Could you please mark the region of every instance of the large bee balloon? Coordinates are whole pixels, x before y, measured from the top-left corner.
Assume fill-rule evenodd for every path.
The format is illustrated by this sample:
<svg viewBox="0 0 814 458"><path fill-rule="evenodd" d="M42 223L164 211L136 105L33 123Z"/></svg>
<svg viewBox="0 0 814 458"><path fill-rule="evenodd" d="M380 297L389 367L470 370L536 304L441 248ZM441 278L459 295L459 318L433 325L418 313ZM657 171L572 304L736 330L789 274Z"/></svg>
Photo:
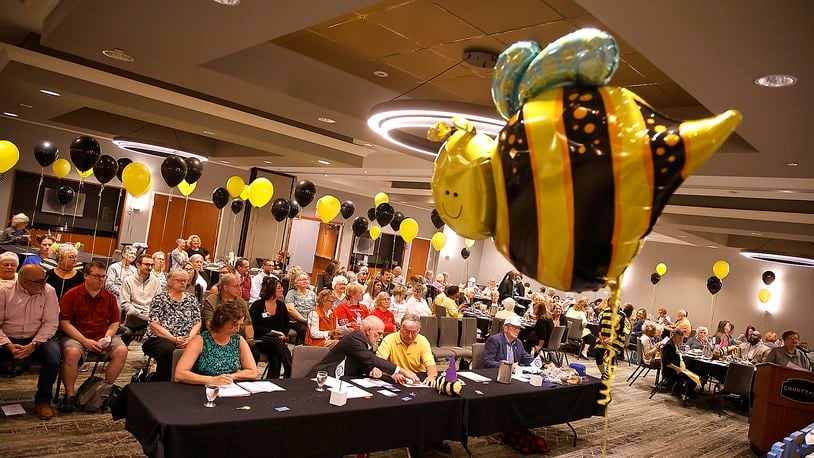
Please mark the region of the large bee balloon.
<svg viewBox="0 0 814 458"><path fill-rule="evenodd" d="M494 237L497 248L523 273L557 289L574 291L598 288L619 277L638 251L670 197L680 184L716 151L740 122L742 116L734 109L712 118L681 122L659 114L634 93L623 88L603 86L611 77L619 60L615 42L609 35L594 29L584 29L561 38L542 51L528 42L517 43L501 54L494 75L493 96L501 113L518 106L496 140L478 132L464 119L453 119L453 129L438 124L427 136L437 142L447 138L436 159L432 185L435 206L443 220L459 235L473 240Z"/></svg>

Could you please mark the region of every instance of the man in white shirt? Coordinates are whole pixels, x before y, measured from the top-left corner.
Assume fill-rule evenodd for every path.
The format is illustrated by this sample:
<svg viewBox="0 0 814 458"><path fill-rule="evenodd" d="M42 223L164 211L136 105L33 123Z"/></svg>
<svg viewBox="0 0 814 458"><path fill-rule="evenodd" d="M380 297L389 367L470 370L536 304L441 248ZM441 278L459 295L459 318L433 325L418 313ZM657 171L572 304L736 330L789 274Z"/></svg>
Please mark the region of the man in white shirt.
<svg viewBox="0 0 814 458"><path fill-rule="evenodd" d="M118 262L112 264L108 267L105 281L104 288L114 294L115 298L120 302L121 287L125 278L136 274L136 269L132 264L135 258L135 249L131 246L126 246L122 253L122 259Z"/></svg>
<svg viewBox="0 0 814 458"><path fill-rule="evenodd" d="M134 330L147 327L150 305L155 295L161 292L161 281L151 273L155 263L154 258L146 254L138 257L136 262L137 274L126 277L123 281L120 296L120 307L125 315L124 327Z"/></svg>
<svg viewBox="0 0 814 458"><path fill-rule="evenodd" d="M252 304L260 298L260 293L263 280L267 277L273 277L279 280L281 280L271 272L274 266L274 259L268 258L264 260L261 271L252 278L252 284L248 304Z"/></svg>

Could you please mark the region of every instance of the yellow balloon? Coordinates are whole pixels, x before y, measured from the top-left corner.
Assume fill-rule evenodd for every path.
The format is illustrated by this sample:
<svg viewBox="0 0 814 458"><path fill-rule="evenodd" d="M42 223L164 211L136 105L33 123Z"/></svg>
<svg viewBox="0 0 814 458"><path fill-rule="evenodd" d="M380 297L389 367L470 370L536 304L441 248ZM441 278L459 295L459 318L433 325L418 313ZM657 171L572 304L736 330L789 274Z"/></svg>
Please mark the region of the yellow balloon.
<svg viewBox="0 0 814 458"><path fill-rule="evenodd" d="M668 269L666 264L664 263L658 263L656 266L656 273L661 276L665 275Z"/></svg>
<svg viewBox="0 0 814 458"><path fill-rule="evenodd" d="M721 279L721 280L725 278L730 272L730 266L727 261L719 260L714 263L713 268L713 272L717 278Z"/></svg>
<svg viewBox="0 0 814 458"><path fill-rule="evenodd" d="M179 192L184 196L188 196L193 192L194 192L197 186L197 182L191 184L187 183L184 179L182 182L178 184L177 189L178 187Z"/></svg>
<svg viewBox="0 0 814 458"><path fill-rule="evenodd" d="M370 228L369 232L370 232L371 239L375 241L376 240L380 237L381 233L381 228L378 226L376 226L375 225Z"/></svg>
<svg viewBox="0 0 814 458"><path fill-rule="evenodd" d="M55 175L59 178L63 178L67 176L70 172L72 167L69 161L63 158L58 158L52 165L52 169Z"/></svg>
<svg viewBox="0 0 814 458"><path fill-rule="evenodd" d="M771 298L771 293L768 289L762 288L764 289L760 289L758 293L758 297L761 303L768 303Z"/></svg>
<svg viewBox="0 0 814 458"><path fill-rule="evenodd" d="M375 195L374 200L375 207L378 207L381 203L385 203L389 202L389 197L386 193L382 192L380 192Z"/></svg>
<svg viewBox="0 0 814 458"><path fill-rule="evenodd" d="M85 178L87 178L93 174L93 170L92 168L82 172L84 171L79 171L77 168L77 171L78 175L84 179Z"/></svg>
<svg viewBox="0 0 814 458"><path fill-rule="evenodd" d="M465 245L467 248L471 248L475 244L475 240L465 238L464 243L465 241Z"/></svg>
<svg viewBox="0 0 814 458"><path fill-rule="evenodd" d="M446 244L446 235L442 232L436 232L432 237L431 241L433 248L437 251L441 251Z"/></svg>
<svg viewBox="0 0 814 458"><path fill-rule="evenodd" d="M138 162L133 162L125 167L122 173L122 182L127 192L136 197L140 197L150 190L151 182L151 177L149 169L142 163Z"/></svg>
<svg viewBox="0 0 814 458"><path fill-rule="evenodd" d="M16 145L9 141L5 140L0 140L0 173L4 173L16 165L19 160L19 151Z"/></svg>
<svg viewBox="0 0 814 458"><path fill-rule="evenodd" d="M272 198L274 191L273 185L265 176L254 180L249 186L249 200L252 205L257 208L265 206Z"/></svg>
<svg viewBox="0 0 814 458"><path fill-rule="evenodd" d="M341 202L335 197L331 195L326 195L319 199L316 206L318 216L319 216L323 223L327 223L334 219L339 214Z"/></svg>
<svg viewBox="0 0 814 458"><path fill-rule="evenodd" d="M227 190L232 198L238 197L242 192L245 185L244 181L241 177L233 176L228 179L226 186Z"/></svg>
<svg viewBox="0 0 814 458"><path fill-rule="evenodd" d="M402 221L399 230L401 236L406 243L410 243L418 234L419 226L416 220L412 218L407 218Z"/></svg>
<svg viewBox="0 0 814 458"><path fill-rule="evenodd" d="M249 185L244 185L243 189L242 190L239 195L239 196L242 200L247 201L249 198Z"/></svg>

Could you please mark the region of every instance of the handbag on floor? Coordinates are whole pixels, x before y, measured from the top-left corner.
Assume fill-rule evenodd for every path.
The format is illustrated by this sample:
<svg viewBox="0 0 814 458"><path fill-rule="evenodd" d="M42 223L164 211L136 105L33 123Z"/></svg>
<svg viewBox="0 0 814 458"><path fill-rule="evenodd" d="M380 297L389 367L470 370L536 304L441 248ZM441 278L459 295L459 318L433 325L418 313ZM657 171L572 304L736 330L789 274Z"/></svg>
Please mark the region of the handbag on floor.
<svg viewBox="0 0 814 458"><path fill-rule="evenodd" d="M517 451L523 454L539 454L548 453L550 449L544 438L539 436L528 430L517 430L515 431L501 432L500 437L503 442Z"/></svg>

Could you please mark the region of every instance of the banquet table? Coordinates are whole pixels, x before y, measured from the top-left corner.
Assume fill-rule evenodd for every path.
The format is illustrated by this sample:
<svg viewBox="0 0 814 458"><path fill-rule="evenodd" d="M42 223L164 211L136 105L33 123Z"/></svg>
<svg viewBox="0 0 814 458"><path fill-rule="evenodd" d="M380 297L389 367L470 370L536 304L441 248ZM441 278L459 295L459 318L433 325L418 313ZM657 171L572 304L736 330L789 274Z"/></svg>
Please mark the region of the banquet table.
<svg viewBox="0 0 814 458"><path fill-rule="evenodd" d="M38 248L24 245L17 245L0 245L0 253L5 252L12 252L17 254L21 265L28 256L38 253ZM92 254L92 253L80 251L78 254L78 259L80 262L87 263L94 259L103 262L110 259L109 257L101 256Z"/></svg>
<svg viewBox="0 0 814 458"><path fill-rule="evenodd" d="M434 443L445 439L460 440L462 429L463 400L459 397L441 396L431 389L404 388L396 397L386 397L376 392L382 388L366 389L372 397L349 399L342 408L329 404L330 392L315 392L316 383L307 379L280 379L273 382L286 390L270 393L257 393L247 397L217 398L215 408L205 408L205 387L166 382L129 384L124 389L113 413L114 418L126 418L125 428L141 443L145 454L152 457L203 456L336 456Z"/></svg>

